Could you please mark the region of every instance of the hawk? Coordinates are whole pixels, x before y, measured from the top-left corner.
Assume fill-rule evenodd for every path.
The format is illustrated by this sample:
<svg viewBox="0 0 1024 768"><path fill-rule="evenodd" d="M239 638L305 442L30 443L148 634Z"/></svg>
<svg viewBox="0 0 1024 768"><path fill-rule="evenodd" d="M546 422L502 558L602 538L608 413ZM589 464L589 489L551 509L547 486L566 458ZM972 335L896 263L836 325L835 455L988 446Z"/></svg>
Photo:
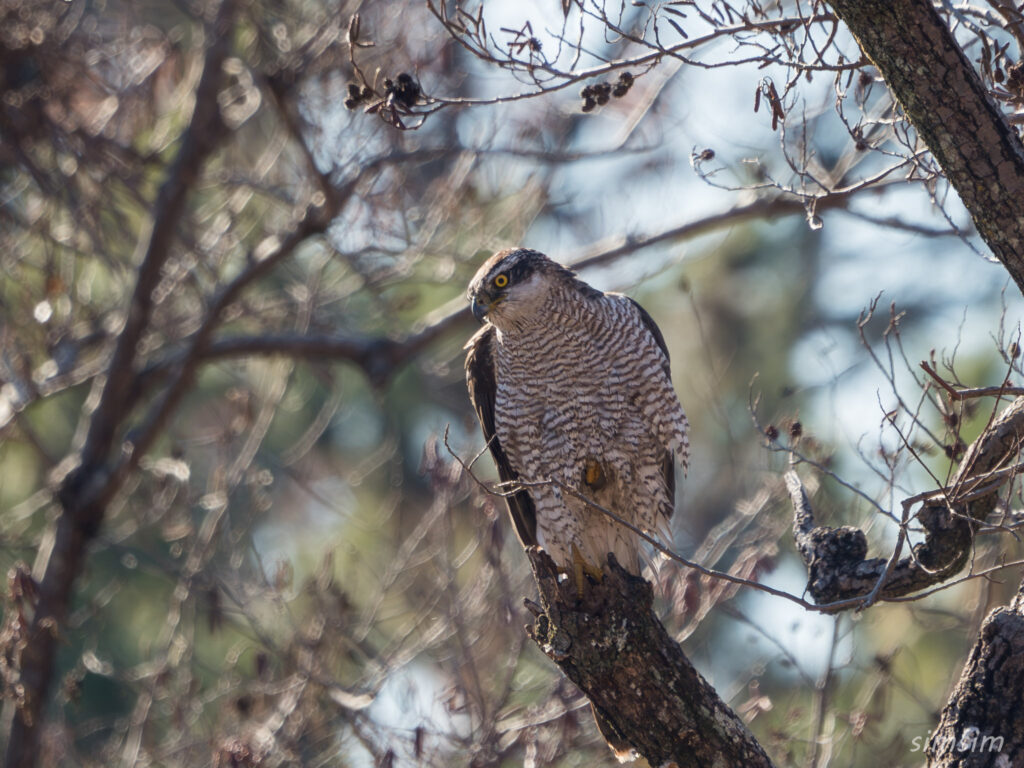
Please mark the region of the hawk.
<svg viewBox="0 0 1024 768"><path fill-rule="evenodd" d="M593 506L598 505L667 542L668 522L674 510L674 463L688 464L688 422L671 382L667 347L657 324L637 302L619 293L603 293L577 278L573 272L533 249L515 248L497 252L482 265L468 287L473 313L484 325L467 344L466 373L469 392L501 480L513 490L506 498L516 532L524 547L539 544L565 572L572 574L582 595L583 572L599 581L609 552L629 571L640 572L640 537Z"/></svg>

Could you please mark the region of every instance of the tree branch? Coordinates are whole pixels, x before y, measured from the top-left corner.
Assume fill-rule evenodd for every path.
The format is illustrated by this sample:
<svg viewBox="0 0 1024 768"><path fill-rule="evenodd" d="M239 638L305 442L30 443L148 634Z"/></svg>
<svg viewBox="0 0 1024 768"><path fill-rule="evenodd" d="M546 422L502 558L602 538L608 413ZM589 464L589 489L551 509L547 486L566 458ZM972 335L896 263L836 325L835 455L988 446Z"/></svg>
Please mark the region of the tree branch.
<svg viewBox="0 0 1024 768"><path fill-rule="evenodd" d="M36 764L40 731L53 677L58 633L66 617L73 584L82 567L86 548L100 526L107 499L100 490L108 485L104 466L118 430L128 412L126 395L132 386L139 342L149 322L153 304L152 294L159 281L185 207L186 199L205 161L225 133L217 98L223 76L222 66L230 47L235 0L224 0L210 31L212 42L206 52L192 117L183 137L179 152L156 198L154 217L125 323L119 334L98 404L91 416L78 467L66 476L58 493L62 509L57 521L54 539L38 589L38 602L20 654L19 672L22 695L12 721L5 759L7 768L22 768Z"/></svg>
<svg viewBox="0 0 1024 768"><path fill-rule="evenodd" d="M903 596L945 580L962 569L970 557L975 529L994 510L1000 489L1017 474L1019 468L1012 466L1024 438L1024 401L1024 397L1014 400L968 449L949 487L905 500L904 506L924 502L916 517L925 530L925 541L914 547L911 554L893 563L882 558L867 559L867 540L863 530L850 526L835 528L816 525L811 505L796 471L786 473L786 482L794 509L794 535L797 547L809 570L808 591L817 603L826 604L876 593L883 600ZM847 604L835 607L840 610L851 606Z"/></svg>
<svg viewBox="0 0 1024 768"><path fill-rule="evenodd" d="M600 728L617 753L634 749L653 766L676 764L680 768L717 765L767 768L773 764L744 724L699 674L658 620L652 608L652 587L648 582L623 570L611 555L601 584L588 583L580 600L574 582L560 579L555 564L543 550L535 546L528 549L542 605L526 604L536 614L536 622L526 629L532 639L590 699Z"/></svg>
<svg viewBox="0 0 1024 768"><path fill-rule="evenodd" d="M910 120L966 206L980 234L1024 292L1024 146L998 106L993 102L968 58L930 0L831 0L832 7L853 33L861 47L881 73Z"/></svg>
<svg viewBox="0 0 1024 768"><path fill-rule="evenodd" d="M287 333L271 333L249 336L226 336L213 341L196 353L198 359L206 362L239 357L278 355L334 362L350 362L360 367L374 386L380 386L386 382L403 366L448 332L473 320L468 306L448 314L414 334L398 339L386 337L359 337L319 334ZM183 352L155 361L140 374L137 387L144 390L153 385L155 381L181 365L188 353Z"/></svg>

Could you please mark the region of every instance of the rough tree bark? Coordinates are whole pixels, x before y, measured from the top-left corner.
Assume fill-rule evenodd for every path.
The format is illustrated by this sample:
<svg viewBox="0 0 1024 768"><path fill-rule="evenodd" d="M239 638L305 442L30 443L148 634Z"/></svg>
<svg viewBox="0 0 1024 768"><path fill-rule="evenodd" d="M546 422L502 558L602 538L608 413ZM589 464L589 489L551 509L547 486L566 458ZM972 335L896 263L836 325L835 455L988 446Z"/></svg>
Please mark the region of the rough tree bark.
<svg viewBox="0 0 1024 768"><path fill-rule="evenodd" d="M929 150L933 154L970 213L979 233L1024 293L1024 149L1016 133L986 91L985 86L945 22L929 0L829 0L832 7L853 34L861 48L877 68Z"/></svg>
<svg viewBox="0 0 1024 768"><path fill-rule="evenodd" d="M1010 606L995 609L986 620L957 685L944 710L927 749L930 768L1011 768L1024 765L1024 620L1024 582Z"/></svg>
<svg viewBox="0 0 1024 768"><path fill-rule="evenodd" d="M794 508L794 536L797 547L809 571L808 592L819 605L868 596L877 589L876 596L882 599L904 596L944 581L962 570L970 558L975 530L991 513L999 500L999 491L1013 475L999 469L1012 466L1024 439L1024 398L1016 398L968 449L948 487L915 499L923 504L916 521L925 529L925 541L914 546L912 553L893 563L884 558L867 558L867 539L863 531L850 525L837 528L816 525L810 502L796 473L787 472L786 481ZM856 606L847 604L836 608L845 610Z"/></svg>
<svg viewBox="0 0 1024 768"><path fill-rule="evenodd" d="M559 580L556 566L543 550L532 546L528 551L540 596L541 605L527 604L537 617L534 626L526 628L532 639L589 698L606 731L610 727L623 743L629 744L653 766L676 764L679 768L767 768L773 764L738 716L726 705L693 666L653 613L651 584L628 573L611 556L601 584L588 583L581 599L571 580Z"/></svg>

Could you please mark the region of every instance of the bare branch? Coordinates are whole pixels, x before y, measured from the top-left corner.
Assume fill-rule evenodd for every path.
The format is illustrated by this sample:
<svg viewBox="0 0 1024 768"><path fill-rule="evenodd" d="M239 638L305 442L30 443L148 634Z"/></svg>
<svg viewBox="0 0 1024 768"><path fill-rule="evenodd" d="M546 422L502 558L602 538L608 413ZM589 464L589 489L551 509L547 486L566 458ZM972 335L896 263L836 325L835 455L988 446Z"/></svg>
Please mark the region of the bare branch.
<svg viewBox="0 0 1024 768"><path fill-rule="evenodd" d="M152 295L171 250L175 232L184 213L186 199L205 161L226 131L220 115L217 97L223 76L222 67L229 50L235 9L234 0L223 0L210 31L212 42L208 47L191 120L183 137L181 147L157 198L152 226L145 236L147 244L125 321L120 331L97 408L90 416L90 424L78 467L65 478L58 494L63 509L56 522L55 539L39 583L38 600L28 633L28 640L20 660L20 682L26 694L12 722L4 763L12 768L27 768L34 765L39 748L38 741L53 676L57 638L68 609L72 587L82 567L86 546L98 529L112 490L107 473L103 468L117 432L127 413L126 396L132 383L140 338L148 325L153 305Z"/></svg>
<svg viewBox="0 0 1024 768"><path fill-rule="evenodd" d="M1005 467L1019 451L1024 434L1024 398L1018 398L1010 404L970 447L948 487L923 496L906 500L901 527L901 541L911 505L920 501L925 502L916 515L925 530L925 541L913 547L912 554L897 561L896 557L867 559L867 541L863 530L848 526L833 528L817 525L803 486L795 472L788 472L786 478L794 509L794 532L798 548L809 570L808 589L815 600L824 607L864 595L892 599L902 597L945 580L959 571L970 557L975 529L994 510L999 489L1019 473L1019 466Z"/></svg>

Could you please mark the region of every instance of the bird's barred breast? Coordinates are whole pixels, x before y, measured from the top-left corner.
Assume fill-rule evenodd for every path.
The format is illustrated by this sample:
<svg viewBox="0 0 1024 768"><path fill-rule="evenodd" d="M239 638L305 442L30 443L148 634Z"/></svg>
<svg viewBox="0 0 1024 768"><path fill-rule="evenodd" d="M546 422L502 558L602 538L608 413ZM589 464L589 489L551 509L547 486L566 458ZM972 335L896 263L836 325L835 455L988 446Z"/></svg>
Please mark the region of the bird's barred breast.
<svg viewBox="0 0 1024 768"><path fill-rule="evenodd" d="M583 455L604 455L614 444L618 449L654 443L647 412L656 407L657 391L644 384L664 375L665 358L633 307L621 296L604 296L596 310L580 317L560 319L553 316L551 324L533 332L501 337L497 350L499 371L495 413L496 431L513 464L526 475L534 475L538 469L520 459L538 455L537 448L546 449L547 473L559 474L558 469L572 470ZM572 466L552 466L560 459Z"/></svg>

